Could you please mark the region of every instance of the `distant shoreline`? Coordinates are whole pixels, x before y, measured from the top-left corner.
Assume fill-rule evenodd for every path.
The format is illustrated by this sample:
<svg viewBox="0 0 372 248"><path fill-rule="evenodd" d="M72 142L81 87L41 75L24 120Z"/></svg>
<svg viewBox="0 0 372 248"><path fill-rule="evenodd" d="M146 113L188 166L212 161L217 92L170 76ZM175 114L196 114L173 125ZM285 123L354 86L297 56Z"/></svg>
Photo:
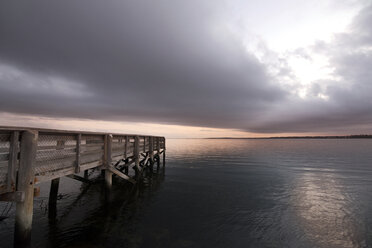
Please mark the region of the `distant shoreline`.
<svg viewBox="0 0 372 248"><path fill-rule="evenodd" d="M355 135L335 136L294 136L274 137L216 137L202 138L205 139L372 139L372 135L367 135L361 134L363 135Z"/></svg>

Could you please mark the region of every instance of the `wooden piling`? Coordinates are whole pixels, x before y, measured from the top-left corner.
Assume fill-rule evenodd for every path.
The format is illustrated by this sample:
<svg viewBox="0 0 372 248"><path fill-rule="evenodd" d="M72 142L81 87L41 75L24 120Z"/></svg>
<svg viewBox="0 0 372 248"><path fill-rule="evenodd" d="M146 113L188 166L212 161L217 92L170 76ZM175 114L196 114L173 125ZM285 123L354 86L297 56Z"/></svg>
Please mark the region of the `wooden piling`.
<svg viewBox="0 0 372 248"><path fill-rule="evenodd" d="M140 159L139 155L140 157L139 150L139 136L135 136L134 153L135 163L135 167L134 167L135 169L136 177L138 177L140 172Z"/></svg>
<svg viewBox="0 0 372 248"><path fill-rule="evenodd" d="M166 158L165 150L163 150L163 166L165 166L165 156Z"/></svg>
<svg viewBox="0 0 372 248"><path fill-rule="evenodd" d="M149 146L150 162L150 167L151 171L153 170L154 158L154 140L152 136L150 136L149 139Z"/></svg>
<svg viewBox="0 0 372 248"><path fill-rule="evenodd" d="M124 159L127 159L128 157L128 152L129 138L127 135L125 138L125 146L124 155ZM126 166L124 170L124 174L127 175L129 175L129 166Z"/></svg>
<svg viewBox="0 0 372 248"><path fill-rule="evenodd" d="M48 215L49 219L53 220L56 218L57 214L57 203L58 193L60 178L56 178L52 180L51 179L51 184L49 196L48 209Z"/></svg>
<svg viewBox="0 0 372 248"><path fill-rule="evenodd" d="M24 131L22 134L20 150L20 162L18 174L17 186L17 190L24 192L24 202L17 202L16 207L14 242L16 247L26 247L29 245L31 238L32 221L33 213L34 184L34 166L36 154L38 135L38 131Z"/></svg>
<svg viewBox="0 0 372 248"><path fill-rule="evenodd" d="M112 157L111 159L112 153L112 140L113 136L110 134L106 135L105 136L105 147L104 158L105 176L105 185L107 190L110 190L112 186L112 174L113 174L109 169L110 165L111 167Z"/></svg>
<svg viewBox="0 0 372 248"><path fill-rule="evenodd" d="M165 166L165 160L166 156L165 151L165 138L163 138L163 166Z"/></svg>
<svg viewBox="0 0 372 248"><path fill-rule="evenodd" d="M76 158L75 173L80 173L80 163L81 147L81 134L77 134L76 141Z"/></svg>
<svg viewBox="0 0 372 248"><path fill-rule="evenodd" d="M107 190L111 190L112 186L112 177L113 173L111 171L107 170L105 170L105 186Z"/></svg>
<svg viewBox="0 0 372 248"><path fill-rule="evenodd" d="M156 144L157 150L157 169L159 169L160 165L160 141L159 137L156 138L157 146Z"/></svg>

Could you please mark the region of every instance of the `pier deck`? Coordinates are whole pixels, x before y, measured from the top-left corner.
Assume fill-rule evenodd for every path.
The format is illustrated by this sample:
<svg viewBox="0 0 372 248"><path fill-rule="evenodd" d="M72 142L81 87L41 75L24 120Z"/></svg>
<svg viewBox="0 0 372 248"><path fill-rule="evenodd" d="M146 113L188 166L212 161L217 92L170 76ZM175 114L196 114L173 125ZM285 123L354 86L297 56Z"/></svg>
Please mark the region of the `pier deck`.
<svg viewBox="0 0 372 248"><path fill-rule="evenodd" d="M43 129L4 127L0 127L0 201L13 201L17 203L16 212L15 237L15 243L25 244L29 242L32 223L32 209L34 193L38 183L52 180L49 206L55 204L53 199L58 192L59 177L68 176L81 181L89 180L77 174L84 171L86 176L88 169L101 168L105 174L105 185L108 191L111 187L113 173L133 184L140 178L144 169L148 168L152 169L155 163L158 167L163 154L163 166L165 162L165 137L126 134L70 131Z"/></svg>

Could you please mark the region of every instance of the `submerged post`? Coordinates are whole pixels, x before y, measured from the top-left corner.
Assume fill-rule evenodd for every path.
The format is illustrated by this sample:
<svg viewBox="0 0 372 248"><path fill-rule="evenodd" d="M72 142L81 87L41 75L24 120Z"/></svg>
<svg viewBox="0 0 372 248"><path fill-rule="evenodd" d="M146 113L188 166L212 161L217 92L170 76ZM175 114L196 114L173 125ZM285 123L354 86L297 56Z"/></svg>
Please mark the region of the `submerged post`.
<svg viewBox="0 0 372 248"><path fill-rule="evenodd" d="M57 215L57 203L59 184L60 178L56 178L51 181L51 185L50 189L48 207L48 215L49 219L54 220Z"/></svg>
<svg viewBox="0 0 372 248"><path fill-rule="evenodd" d="M15 229L14 238L15 246L20 247L24 247L29 245L31 238L32 221L33 213L34 184L34 166L36 154L38 135L38 131L24 131L22 134L20 149L20 162L18 174L17 186L17 190L24 192L24 202L17 202L16 208L15 225Z"/></svg>
<svg viewBox="0 0 372 248"><path fill-rule="evenodd" d="M129 136L125 136L125 145L124 158L127 159L128 155L128 150ZM126 166L125 169L124 174L127 175L129 174L129 166Z"/></svg>
<svg viewBox="0 0 372 248"><path fill-rule="evenodd" d="M161 138L163 139L163 166L165 166L165 156L166 158L165 150L166 152L165 146L166 148L165 143L165 138Z"/></svg>
<svg viewBox="0 0 372 248"><path fill-rule="evenodd" d="M137 136L135 136L134 152L135 164L135 173L136 175L134 176L138 177L140 172L139 159L140 159L139 156L139 137Z"/></svg>
<svg viewBox="0 0 372 248"><path fill-rule="evenodd" d="M154 158L154 139L151 135L149 138L149 145L150 161L150 167L151 171L153 170Z"/></svg>
<svg viewBox="0 0 372 248"><path fill-rule="evenodd" d="M160 146L160 139L158 136L156 139L157 146L156 144L157 150L157 169L159 169L160 165L160 149L161 151Z"/></svg>
<svg viewBox="0 0 372 248"><path fill-rule="evenodd" d="M105 135L105 149L104 158L105 176L105 185L107 190L110 190L112 186L112 174L113 174L109 169L109 168L111 165L112 157L111 159L112 151L112 139L113 137L110 133L109 135Z"/></svg>

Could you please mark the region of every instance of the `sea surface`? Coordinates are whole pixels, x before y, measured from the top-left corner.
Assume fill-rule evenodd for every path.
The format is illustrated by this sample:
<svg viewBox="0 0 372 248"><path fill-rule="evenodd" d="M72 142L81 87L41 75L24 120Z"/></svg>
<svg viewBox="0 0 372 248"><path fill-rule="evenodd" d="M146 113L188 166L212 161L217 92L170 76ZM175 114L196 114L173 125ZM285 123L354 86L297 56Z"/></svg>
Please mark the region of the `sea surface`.
<svg viewBox="0 0 372 248"><path fill-rule="evenodd" d="M69 178L61 179L56 219L48 218L48 205L49 183L41 184L41 195L35 199L32 238L32 247L171 247L317 247L321 248L346 247L372 247L372 139L323 139L237 140L167 139L166 166L148 175L137 187L133 187L118 178L114 181L111 204L105 203L103 185L99 178L99 172L93 172L91 178L98 177L95 184L88 186ZM0 247L13 247L14 209L10 204L0 203L0 213L8 206L8 218L0 222Z"/></svg>

